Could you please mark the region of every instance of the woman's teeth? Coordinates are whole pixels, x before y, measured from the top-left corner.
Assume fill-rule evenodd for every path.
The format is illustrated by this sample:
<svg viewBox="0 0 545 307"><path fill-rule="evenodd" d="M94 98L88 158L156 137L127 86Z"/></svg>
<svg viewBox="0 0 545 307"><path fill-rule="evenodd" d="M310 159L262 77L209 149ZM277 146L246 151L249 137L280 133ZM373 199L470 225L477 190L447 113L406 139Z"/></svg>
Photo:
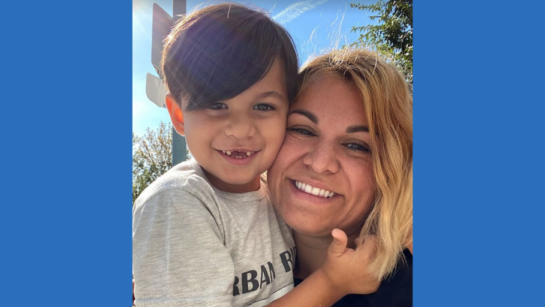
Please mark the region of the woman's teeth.
<svg viewBox="0 0 545 307"><path fill-rule="evenodd" d="M328 198L332 197L336 194L335 193L322 189L310 186L310 185L301 182L295 181L296 188L309 194L310 194L321 197Z"/></svg>
<svg viewBox="0 0 545 307"><path fill-rule="evenodd" d="M234 158L240 159L245 158L250 156L255 153L251 151L244 152L238 151L228 151L222 150L223 153L230 156Z"/></svg>

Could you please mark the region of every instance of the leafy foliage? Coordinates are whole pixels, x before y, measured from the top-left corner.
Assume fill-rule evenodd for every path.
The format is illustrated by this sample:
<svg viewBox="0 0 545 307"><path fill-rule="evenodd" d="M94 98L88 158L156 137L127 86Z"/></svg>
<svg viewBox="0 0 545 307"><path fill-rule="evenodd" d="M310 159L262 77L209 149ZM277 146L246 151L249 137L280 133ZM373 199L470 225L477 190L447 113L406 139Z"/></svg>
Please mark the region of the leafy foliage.
<svg viewBox="0 0 545 307"><path fill-rule="evenodd" d="M172 131L169 124L161 122L159 127L154 131L148 128L144 136L138 136L133 133L133 169L132 188L133 204L142 191L150 184L172 167Z"/></svg>
<svg viewBox="0 0 545 307"><path fill-rule="evenodd" d="M351 8L355 8L372 13L369 18L378 23L357 27L352 27L352 32L360 33L358 40L350 45L352 47L364 47L376 50L382 56L386 59L394 63L405 75L408 81L412 86L413 73L412 75L413 65L412 61L413 55L413 0L379 0L375 3L366 5L357 3L350 4Z"/></svg>

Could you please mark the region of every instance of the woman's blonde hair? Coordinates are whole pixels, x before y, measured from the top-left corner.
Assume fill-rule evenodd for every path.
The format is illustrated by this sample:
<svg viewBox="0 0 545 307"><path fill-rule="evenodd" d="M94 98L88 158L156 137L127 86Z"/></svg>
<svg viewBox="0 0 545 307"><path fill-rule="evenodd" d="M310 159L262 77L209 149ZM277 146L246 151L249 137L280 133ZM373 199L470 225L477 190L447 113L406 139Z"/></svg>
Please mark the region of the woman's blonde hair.
<svg viewBox="0 0 545 307"><path fill-rule="evenodd" d="M403 249L412 244L413 224L412 204L413 200L412 157L412 94L404 77L394 66L383 61L373 52L361 49L341 49L318 57L304 65L299 75L300 92L302 92L311 80L323 76L335 76L352 83L358 88L362 98L368 122L371 141L373 170L376 186L374 206L366 218L360 237L375 235L378 239L376 253L369 268L381 280L393 271L398 261L403 261Z"/></svg>

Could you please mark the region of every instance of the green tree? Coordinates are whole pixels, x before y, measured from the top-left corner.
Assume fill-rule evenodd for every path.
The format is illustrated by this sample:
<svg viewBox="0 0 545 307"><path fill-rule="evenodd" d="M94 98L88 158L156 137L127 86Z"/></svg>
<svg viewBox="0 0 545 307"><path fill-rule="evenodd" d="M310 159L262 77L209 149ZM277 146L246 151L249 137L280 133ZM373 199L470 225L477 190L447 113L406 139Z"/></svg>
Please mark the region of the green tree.
<svg viewBox="0 0 545 307"><path fill-rule="evenodd" d="M380 0L375 3L366 5L357 3L350 4L351 8L367 11L372 14L369 18L377 23L358 27L352 27L351 32L361 33L356 42L349 45L352 47L365 47L375 50L387 60L393 62L406 76L407 81L412 85L413 76L412 72L413 68L412 60L413 56L413 0Z"/></svg>
<svg viewBox="0 0 545 307"><path fill-rule="evenodd" d="M172 130L169 124L161 122L159 127L155 130L147 129L146 133L142 136L138 136L133 133L133 168L132 189L133 203L140 194L146 187L172 167Z"/></svg>

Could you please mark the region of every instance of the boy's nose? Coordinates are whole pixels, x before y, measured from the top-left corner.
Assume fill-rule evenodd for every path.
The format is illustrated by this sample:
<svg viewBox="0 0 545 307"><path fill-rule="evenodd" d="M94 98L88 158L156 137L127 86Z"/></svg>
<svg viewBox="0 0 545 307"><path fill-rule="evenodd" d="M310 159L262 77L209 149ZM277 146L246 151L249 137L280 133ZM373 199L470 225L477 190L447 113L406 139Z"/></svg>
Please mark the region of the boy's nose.
<svg viewBox="0 0 545 307"><path fill-rule="evenodd" d="M225 129L225 135L230 136L240 139L245 139L253 137L255 135L256 129L252 119L244 116L237 116L229 121Z"/></svg>

